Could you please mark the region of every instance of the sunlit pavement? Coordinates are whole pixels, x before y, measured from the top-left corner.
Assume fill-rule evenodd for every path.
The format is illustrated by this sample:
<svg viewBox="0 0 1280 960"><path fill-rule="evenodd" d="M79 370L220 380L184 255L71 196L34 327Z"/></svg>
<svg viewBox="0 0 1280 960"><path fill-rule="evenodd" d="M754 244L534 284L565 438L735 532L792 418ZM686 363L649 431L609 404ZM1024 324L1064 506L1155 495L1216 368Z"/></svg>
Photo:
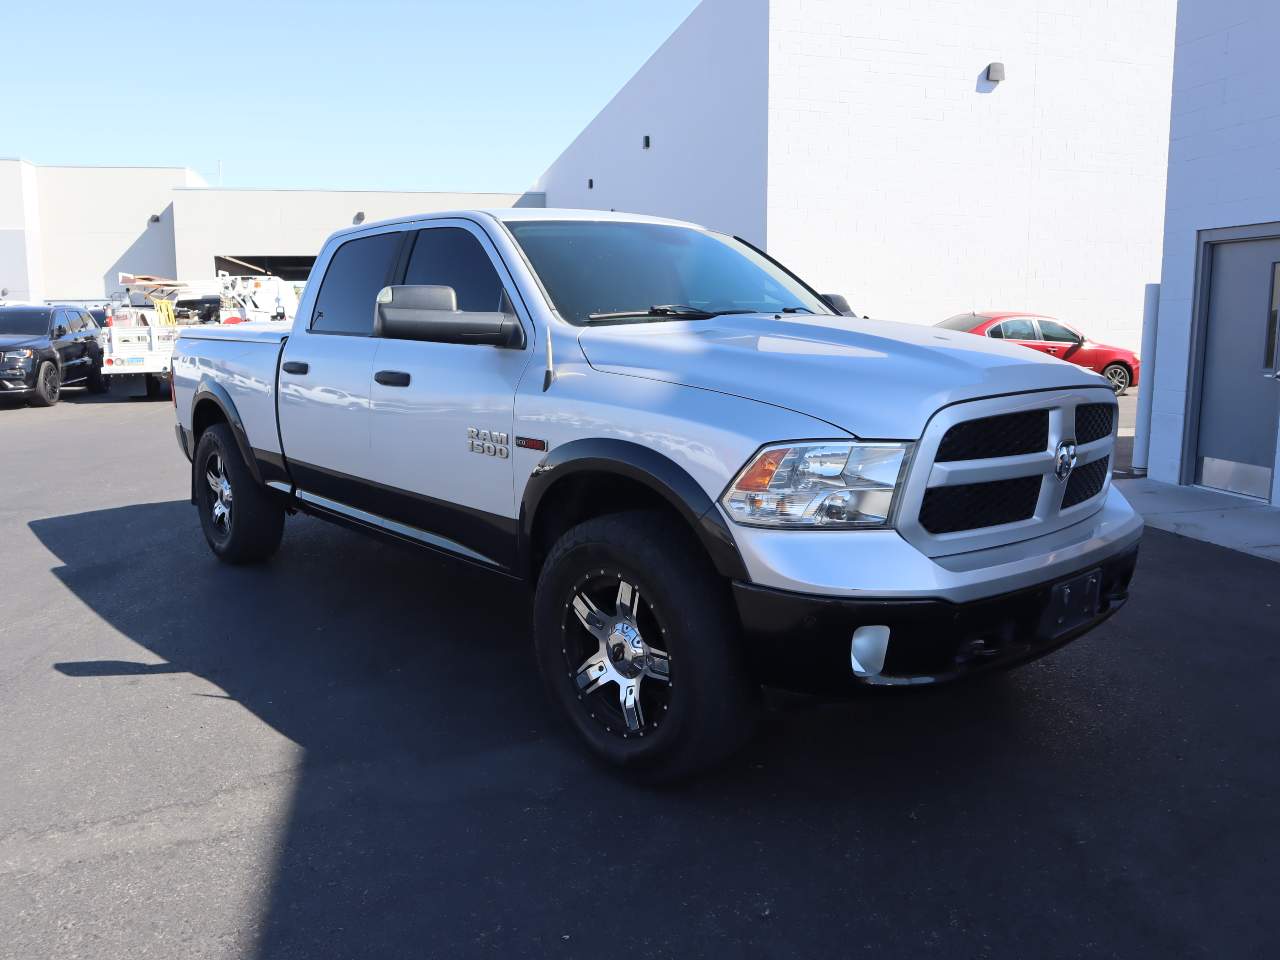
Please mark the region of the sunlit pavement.
<svg viewBox="0 0 1280 960"><path fill-rule="evenodd" d="M523 592L502 580L301 518L291 519L280 555L267 567L232 569L216 564L201 540L167 403L68 396L53 410L0 408L0 955L7 957L847 956L896 957L1272 957L1280 947L1275 872L1280 844L1280 626L1280 566L1167 534L1148 534L1131 604L1103 628L1042 662L982 684L835 704L777 695L756 742L730 767L683 789L651 792L622 784L587 761L562 731L536 684Z"/></svg>

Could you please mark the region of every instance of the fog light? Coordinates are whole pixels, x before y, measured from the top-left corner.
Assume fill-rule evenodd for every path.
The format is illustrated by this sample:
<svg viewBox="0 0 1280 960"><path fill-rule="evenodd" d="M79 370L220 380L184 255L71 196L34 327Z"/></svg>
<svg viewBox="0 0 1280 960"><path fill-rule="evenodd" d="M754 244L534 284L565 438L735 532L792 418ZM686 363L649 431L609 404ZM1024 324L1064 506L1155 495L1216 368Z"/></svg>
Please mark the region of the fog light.
<svg viewBox="0 0 1280 960"><path fill-rule="evenodd" d="M860 626L852 635L850 656L852 670L857 677L879 677L884 665L891 629L886 625Z"/></svg>

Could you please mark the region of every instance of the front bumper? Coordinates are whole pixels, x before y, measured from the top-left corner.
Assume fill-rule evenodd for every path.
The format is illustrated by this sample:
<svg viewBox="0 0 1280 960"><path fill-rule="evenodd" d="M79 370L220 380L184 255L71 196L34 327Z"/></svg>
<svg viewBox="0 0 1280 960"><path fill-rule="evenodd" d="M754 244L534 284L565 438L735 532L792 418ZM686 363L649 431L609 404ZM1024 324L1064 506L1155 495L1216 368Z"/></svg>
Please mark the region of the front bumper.
<svg viewBox="0 0 1280 960"><path fill-rule="evenodd" d="M1136 543L1118 554L1032 586L997 596L961 603L935 598L921 599L822 597L777 590L739 582L732 586L754 673L762 683L809 692L839 694L860 686L928 685L1011 666L1043 656L1104 622L1125 603L1139 552ZM1062 633L1055 632L1047 616L1055 584L1094 568L1100 571L1101 585L1089 619ZM854 661L854 633L861 628L888 628L888 642L882 666L870 673Z"/></svg>
<svg viewBox="0 0 1280 960"><path fill-rule="evenodd" d="M28 393L34 389L36 379L35 366L34 363L30 369L22 367L6 367L0 370L0 395L18 395Z"/></svg>

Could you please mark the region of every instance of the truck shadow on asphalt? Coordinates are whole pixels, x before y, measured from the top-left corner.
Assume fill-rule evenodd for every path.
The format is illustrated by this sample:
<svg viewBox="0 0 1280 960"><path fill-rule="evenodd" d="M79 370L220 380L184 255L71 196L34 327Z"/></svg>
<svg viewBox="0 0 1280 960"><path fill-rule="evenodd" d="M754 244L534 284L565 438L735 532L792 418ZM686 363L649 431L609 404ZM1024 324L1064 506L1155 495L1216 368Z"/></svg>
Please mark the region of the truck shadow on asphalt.
<svg viewBox="0 0 1280 960"><path fill-rule="evenodd" d="M1098 844L1101 798L1132 791L1119 784L1132 761L1124 728L1097 716L1098 699L1116 694L1093 659L1069 649L1020 673L942 691L834 702L775 696L755 743L728 767L680 788L642 789L618 779L583 756L543 697L533 661L524 588L486 573L299 517L290 519L281 551L270 565L235 569L218 563L205 547L193 508L177 500L32 521L31 529L60 562L55 576L108 624L164 661L160 665L90 660L53 666L76 677L188 672L207 680L306 751L260 926L259 957L587 954L827 954L898 942L902 955L950 940L1016 954L1060 937L1070 945L1097 916L1097 865L1074 844ZM1147 928L1116 925L1101 940L1121 953L1171 942ZM1028 927L1031 900L1060 899L1058 913ZM1106 899L1132 897L1130 884L1112 879ZM1125 614L1079 645L1104 643Z"/></svg>

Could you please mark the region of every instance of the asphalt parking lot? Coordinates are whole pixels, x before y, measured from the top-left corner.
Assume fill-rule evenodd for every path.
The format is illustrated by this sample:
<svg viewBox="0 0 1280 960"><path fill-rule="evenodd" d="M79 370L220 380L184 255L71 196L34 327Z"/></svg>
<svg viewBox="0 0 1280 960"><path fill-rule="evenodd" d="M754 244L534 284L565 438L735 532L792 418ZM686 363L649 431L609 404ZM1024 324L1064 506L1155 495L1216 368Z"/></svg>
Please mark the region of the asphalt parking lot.
<svg viewBox="0 0 1280 960"><path fill-rule="evenodd" d="M1096 633L1021 671L968 686L836 702L775 696L756 742L730 767L682 789L646 790L621 783L589 762L562 732L537 686L521 590L472 570L297 517L271 565L237 570L217 564L201 539L168 403L91 398L71 393L53 410L0 408L0 955L7 957L817 957L1273 957L1280 954L1276 872L1280 854L1280 566L1165 533L1149 532L1130 605Z"/></svg>

